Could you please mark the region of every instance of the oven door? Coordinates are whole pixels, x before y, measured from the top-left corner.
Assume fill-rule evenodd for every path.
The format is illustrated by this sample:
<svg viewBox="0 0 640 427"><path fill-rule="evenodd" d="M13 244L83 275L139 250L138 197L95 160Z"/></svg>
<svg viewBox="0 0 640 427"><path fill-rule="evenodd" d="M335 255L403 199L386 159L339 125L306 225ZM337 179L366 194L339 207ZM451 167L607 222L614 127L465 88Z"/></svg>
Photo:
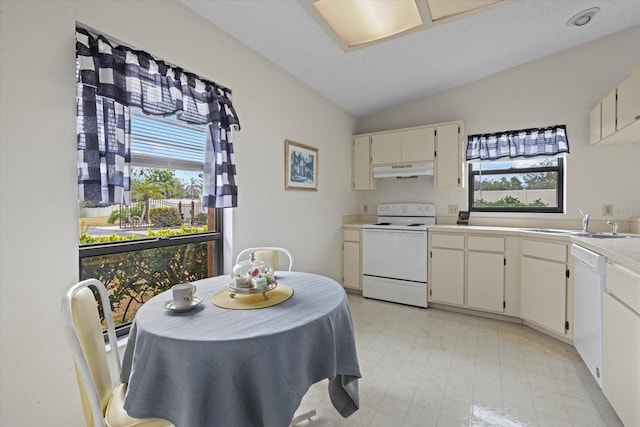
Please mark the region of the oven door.
<svg viewBox="0 0 640 427"><path fill-rule="evenodd" d="M363 229L363 275L427 283L427 233L423 231L416 231L373 229Z"/></svg>

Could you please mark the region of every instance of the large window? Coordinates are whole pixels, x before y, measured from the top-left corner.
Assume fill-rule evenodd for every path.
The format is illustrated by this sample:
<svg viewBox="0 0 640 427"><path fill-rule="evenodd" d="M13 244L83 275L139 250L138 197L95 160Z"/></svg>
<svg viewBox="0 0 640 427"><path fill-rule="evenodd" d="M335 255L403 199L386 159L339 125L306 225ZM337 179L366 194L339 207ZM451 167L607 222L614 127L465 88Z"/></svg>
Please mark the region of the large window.
<svg viewBox="0 0 640 427"><path fill-rule="evenodd" d="M80 211L80 278L94 277L107 284L111 307L123 331L138 307L151 297L177 283L222 273L222 216L219 208L237 207L237 191L232 134L241 127L232 102L230 89L178 67L139 49L116 43L103 35L76 26L77 145L78 198ZM97 221L94 209L100 209Z"/></svg>
<svg viewBox="0 0 640 427"><path fill-rule="evenodd" d="M470 211L487 212L550 212L559 213L563 212L563 190L564 178L563 157L537 157L526 159L516 159L469 162L469 207Z"/></svg>
<svg viewBox="0 0 640 427"><path fill-rule="evenodd" d="M131 201L128 205L120 204L96 205L90 202L79 202L80 214L79 230L80 240L80 279L95 278L105 283L109 292L114 320L119 335L125 334L137 310L146 300L178 283L196 280L222 273L223 258L222 247L222 209L202 208L203 174L203 162L207 133L206 126L189 125L170 117L148 117L138 110L133 110L131 116Z"/></svg>

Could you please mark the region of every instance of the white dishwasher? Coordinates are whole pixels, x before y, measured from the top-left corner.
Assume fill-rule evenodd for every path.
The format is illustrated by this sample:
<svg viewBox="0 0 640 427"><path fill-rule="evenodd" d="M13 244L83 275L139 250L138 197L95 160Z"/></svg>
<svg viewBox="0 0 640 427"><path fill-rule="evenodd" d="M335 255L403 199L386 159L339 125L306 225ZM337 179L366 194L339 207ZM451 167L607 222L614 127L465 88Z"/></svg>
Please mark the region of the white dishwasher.
<svg viewBox="0 0 640 427"><path fill-rule="evenodd" d="M602 389L602 309L603 293L605 289L606 257L580 246L572 244L571 251L574 265L573 288L573 342L576 349L599 385Z"/></svg>

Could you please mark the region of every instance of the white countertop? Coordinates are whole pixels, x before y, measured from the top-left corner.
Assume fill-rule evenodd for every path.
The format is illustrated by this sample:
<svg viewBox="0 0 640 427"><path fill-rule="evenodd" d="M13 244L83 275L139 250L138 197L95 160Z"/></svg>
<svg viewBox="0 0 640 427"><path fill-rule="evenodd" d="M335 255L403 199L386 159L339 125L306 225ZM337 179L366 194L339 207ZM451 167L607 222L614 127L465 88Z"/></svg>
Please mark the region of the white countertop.
<svg viewBox="0 0 640 427"><path fill-rule="evenodd" d="M429 228L429 231L441 231L463 233L495 234L514 235L524 237L534 237L574 243L584 247L607 257L609 261L626 267L640 273L640 235L634 234L627 234L635 238L592 238L568 235L546 233L533 231L523 228L479 226L436 225Z"/></svg>

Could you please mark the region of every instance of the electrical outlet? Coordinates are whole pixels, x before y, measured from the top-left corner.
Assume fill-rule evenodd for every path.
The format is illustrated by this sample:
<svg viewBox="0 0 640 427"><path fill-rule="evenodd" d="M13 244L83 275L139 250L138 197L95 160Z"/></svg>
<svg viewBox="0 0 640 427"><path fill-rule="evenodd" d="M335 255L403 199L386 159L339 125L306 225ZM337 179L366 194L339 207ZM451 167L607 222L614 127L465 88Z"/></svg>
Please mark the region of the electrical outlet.
<svg viewBox="0 0 640 427"><path fill-rule="evenodd" d="M605 216L613 216L613 205L611 204L603 204L602 207L602 215Z"/></svg>
<svg viewBox="0 0 640 427"><path fill-rule="evenodd" d="M458 211L458 205L456 204L449 204L448 207L448 214L452 214L457 215Z"/></svg>
<svg viewBox="0 0 640 427"><path fill-rule="evenodd" d="M369 205L365 204L363 206L363 213L368 213L368 206Z"/></svg>

